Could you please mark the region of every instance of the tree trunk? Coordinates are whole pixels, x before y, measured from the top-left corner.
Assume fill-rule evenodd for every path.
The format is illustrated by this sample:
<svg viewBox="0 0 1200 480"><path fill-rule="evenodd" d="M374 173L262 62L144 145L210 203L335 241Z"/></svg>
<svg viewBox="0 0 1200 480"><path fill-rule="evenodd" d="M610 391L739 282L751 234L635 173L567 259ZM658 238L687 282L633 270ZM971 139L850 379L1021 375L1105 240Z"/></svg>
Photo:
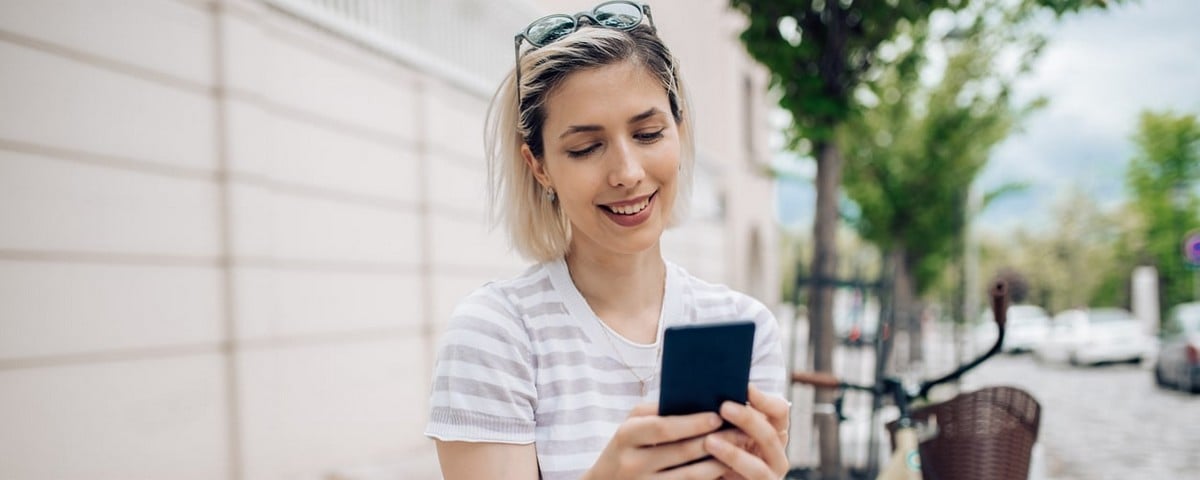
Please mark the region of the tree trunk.
<svg viewBox="0 0 1200 480"><path fill-rule="evenodd" d="M896 373L914 363L922 360L920 306L915 293L915 283L911 268L911 260L908 256L907 246L897 241L890 252L890 265L893 269L892 293L895 322L896 335L903 340L899 349L894 347L891 372ZM902 346L907 342L907 350Z"/></svg>
<svg viewBox="0 0 1200 480"><path fill-rule="evenodd" d="M841 183L843 162L837 147L831 142L821 142L817 144L818 159L816 185L817 194L814 227L813 261L811 266L812 292L808 299L808 312L810 331L810 343L813 354L813 369L820 372L833 372L834 333L832 319L832 303L833 291L829 282L836 276L836 235L838 223L838 189ZM813 419L819 435L820 469L823 478L840 478L841 468L839 431L837 419L829 415L823 415ZM828 404L833 402L837 392L827 389L817 389L815 397L816 404Z"/></svg>

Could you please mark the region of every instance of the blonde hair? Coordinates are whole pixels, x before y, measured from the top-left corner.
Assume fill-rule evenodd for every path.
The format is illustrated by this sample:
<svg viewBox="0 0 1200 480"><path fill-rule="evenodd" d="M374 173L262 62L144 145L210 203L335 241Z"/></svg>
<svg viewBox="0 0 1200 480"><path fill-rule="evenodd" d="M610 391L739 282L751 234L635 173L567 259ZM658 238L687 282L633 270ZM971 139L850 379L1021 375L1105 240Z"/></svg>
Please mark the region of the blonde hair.
<svg viewBox="0 0 1200 480"><path fill-rule="evenodd" d="M571 73L629 61L644 68L662 84L668 96L672 115L679 127L681 154L677 194L669 226L677 225L685 218L690 201L695 152L690 105L675 59L650 26L642 25L627 31L587 26L553 43L527 52L519 58L521 97L518 102L514 69L502 82L489 106L485 128L485 150L489 180L488 193L492 225L505 224L512 244L521 255L540 262L552 260L567 255L571 238L571 224L555 201L550 200L527 166L521 153L521 147L527 144L538 162L544 158L542 133L547 98Z"/></svg>

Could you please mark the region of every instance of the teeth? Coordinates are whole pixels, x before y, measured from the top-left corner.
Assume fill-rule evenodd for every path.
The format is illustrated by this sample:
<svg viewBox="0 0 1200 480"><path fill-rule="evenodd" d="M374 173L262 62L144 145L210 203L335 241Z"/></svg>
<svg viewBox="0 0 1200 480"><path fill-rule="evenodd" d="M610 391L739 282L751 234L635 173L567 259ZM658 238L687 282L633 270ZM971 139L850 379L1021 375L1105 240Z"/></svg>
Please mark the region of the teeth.
<svg viewBox="0 0 1200 480"><path fill-rule="evenodd" d="M636 204L621 206L610 206L609 209L615 213L625 215L632 215L640 212L648 206L650 198L648 198Z"/></svg>

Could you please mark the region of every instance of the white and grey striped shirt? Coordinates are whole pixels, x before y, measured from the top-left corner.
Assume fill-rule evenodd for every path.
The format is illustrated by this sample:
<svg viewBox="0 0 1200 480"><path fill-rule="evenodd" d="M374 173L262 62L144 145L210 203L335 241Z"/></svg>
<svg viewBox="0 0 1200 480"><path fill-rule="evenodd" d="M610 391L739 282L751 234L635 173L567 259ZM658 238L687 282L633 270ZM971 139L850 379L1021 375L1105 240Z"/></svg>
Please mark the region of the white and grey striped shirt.
<svg viewBox="0 0 1200 480"><path fill-rule="evenodd" d="M522 444L534 443L543 480L576 479L590 467L635 404L657 401L660 333L654 344L635 344L609 329L595 315L572 282L564 260L534 266L515 279L487 284L464 299L453 313L439 349L433 378L430 419L425 434L438 440ZM757 323L750 381L766 393L782 395L785 375L778 325L770 310L753 298L720 285L704 282L668 261L665 291L660 324L664 328L671 325L747 320ZM649 380L645 397L638 377Z"/></svg>

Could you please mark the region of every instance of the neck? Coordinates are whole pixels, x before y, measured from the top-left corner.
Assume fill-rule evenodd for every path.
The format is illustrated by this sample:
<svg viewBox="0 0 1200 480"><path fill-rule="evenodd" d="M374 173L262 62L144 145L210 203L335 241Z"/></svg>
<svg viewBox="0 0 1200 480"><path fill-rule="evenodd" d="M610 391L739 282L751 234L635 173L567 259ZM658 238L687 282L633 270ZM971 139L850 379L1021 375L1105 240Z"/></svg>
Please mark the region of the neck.
<svg viewBox="0 0 1200 480"><path fill-rule="evenodd" d="M660 249L656 246L647 251L629 255L596 255L584 249L573 250L565 259L573 282L593 311L605 324L628 339L641 343L650 343L656 340L665 286L666 265L662 258Z"/></svg>

